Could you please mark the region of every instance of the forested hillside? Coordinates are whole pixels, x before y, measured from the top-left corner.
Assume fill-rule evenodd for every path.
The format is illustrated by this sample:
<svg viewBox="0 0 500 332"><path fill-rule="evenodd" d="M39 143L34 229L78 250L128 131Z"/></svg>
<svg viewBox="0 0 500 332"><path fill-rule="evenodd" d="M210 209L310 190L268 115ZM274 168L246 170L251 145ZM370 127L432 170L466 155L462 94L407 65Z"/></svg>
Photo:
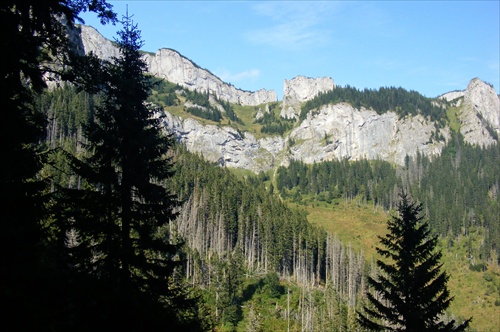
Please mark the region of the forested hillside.
<svg viewBox="0 0 500 332"><path fill-rule="evenodd" d="M289 167L273 167L259 174L230 170L188 151L167 129L168 109L209 122L212 128L230 124L230 139L247 139L238 126L266 135L286 133L298 123L280 118L276 102L247 108L224 101L207 92L190 90L148 76L140 31L127 12L119 22L105 0L57 1L25 1L0 4L3 43L11 52L2 64L1 101L6 113L2 126L6 169L0 177L3 203L0 259L3 281L1 285L2 325L7 330L43 329L57 331L98 329L200 331L348 331L385 324L384 317L373 310L386 311L385 300L394 301L403 310L388 316L399 327L408 326L405 316L421 319L407 310L415 293L421 295L415 305L426 316L422 326L445 326L450 329L468 317L472 291L480 291L472 305L480 304L484 312L474 310L482 328L496 328L484 318L496 313L500 304L499 244L499 144L482 149L465 144L457 133L439 158L408 157L403 167L380 161L332 161L308 165L291 159ZM347 215L349 205L391 217L386 238L379 237L388 250L376 250L382 256L399 259L395 266L373 259L373 247L343 242L335 235L337 219L311 223L316 206L335 212L341 201ZM338 89L338 95L322 94L306 108L341 101L375 109L380 113L392 109L402 117L418 113L444 124L444 108L417 93L394 88L361 91L348 87ZM91 54L82 54L66 33L81 11L94 10L103 23L122 23L115 44L119 55L106 60ZM470 279L479 276L484 283L464 296L451 311L447 274L438 271L446 264L459 276L451 279L457 292L475 285ZM368 214L343 227L353 233L354 242L360 240ZM434 250L437 245L452 251L444 255ZM375 235L385 230L379 219ZM395 276L390 288L382 281ZM372 316L364 320L360 309Z"/></svg>
<svg viewBox="0 0 500 332"><path fill-rule="evenodd" d="M470 246L471 269L484 268L487 261L497 258L498 230L495 215L498 211L498 201L495 196L498 185L498 146L480 149L465 144L457 137L441 157L431 160L420 156L415 160L408 158L405 168L397 168L385 161L333 161L309 165L293 160L288 168L278 167L275 176L266 175L237 177L233 172L210 163L178 146L172 154L174 163L173 176L167 185L183 204L175 223L170 226L172 234L185 243L183 251L184 266L182 273L188 283L200 288L205 304L213 317L212 324L224 326L231 331L231 326L241 328L250 324L251 316L267 310L271 302L276 315L291 322L292 326L314 325L319 326L354 326L354 309L364 302L364 278L371 269L361 253L307 222L305 210L288 207L281 199L291 200L302 205L342 200L357 201L389 210L393 208L398 200L398 193L403 189L409 189L414 197L425 203L425 213L435 231L453 238L480 229L483 237L480 247ZM99 99L69 86L40 96L40 104L51 120L48 127L47 146L59 146L74 153L79 151L78 137L92 107L99 104ZM71 186L79 181L69 173L60 172L64 167L59 154L54 153L54 163L58 166L53 179L64 185ZM259 325L275 324L275 319L265 316L260 319ZM284 308L287 297L296 296L302 293L288 309ZM281 290L271 297L268 292L268 282ZM301 296L318 298L315 302L305 301ZM273 273L283 281L276 283L273 279ZM449 204L450 209L442 209L443 204ZM284 291L285 285L290 292Z"/></svg>
<svg viewBox="0 0 500 332"><path fill-rule="evenodd" d="M364 107L373 109L379 114L392 111L398 114L401 118L407 115L414 115L421 114L432 119L432 120L442 124L445 119L445 105L439 105L435 100L426 97L415 91L409 91L400 87L387 87L376 89L368 89L360 90L348 85L344 87L338 86L330 91L318 94L318 95L304 104L301 109L300 119L304 119L308 112L323 105L332 103L347 102L357 108Z"/></svg>
<svg viewBox="0 0 500 332"><path fill-rule="evenodd" d="M241 311L243 302L253 301L253 297L244 292L249 283L265 283L274 274L278 277L289 281L296 295L298 284L302 287L302 296L313 296L329 297L329 302L313 304L298 298L289 310L287 318L294 327L300 324L334 324L327 316L338 315L336 324L353 324L354 311L363 293L363 276L367 268L362 254L343 244L336 238L307 222L304 210L292 210L257 179L241 180L230 171L210 163L178 146L172 156L174 163L173 176L166 185L184 203L175 222L171 224L171 234L177 234L178 241L185 242L183 276L187 282L202 289L209 307L213 314L213 323L231 326L250 324ZM82 91L78 92L75 87L67 86L39 97L39 105L51 119L49 125L46 146L59 147L54 152L51 167L45 171L52 176L55 185L72 187L81 185L81 180L68 170L64 171L66 162L59 148L75 155L81 150L81 131L88 119L93 105L99 104L99 100ZM281 292L274 297L286 296ZM70 120L79 115L77 121ZM73 116L68 115L75 111Z"/></svg>
<svg viewBox="0 0 500 332"><path fill-rule="evenodd" d="M468 234L472 229L481 228L484 241L480 248L471 248L471 264L492 259L498 263L500 251L500 205L498 196L500 167L500 149L498 144L485 148L468 145L457 135L444 150L442 155L431 160L427 157L407 158L405 167L397 168L384 161L331 161L310 165L297 161L292 161L289 167L281 167L277 170L276 185L282 197L290 197L293 201L306 204L312 201L331 201L336 198L352 199L359 196L367 203L381 206L390 210L397 200L397 193L404 189L409 190L414 198L424 203L424 211L434 230L444 236L450 235L454 237Z"/></svg>

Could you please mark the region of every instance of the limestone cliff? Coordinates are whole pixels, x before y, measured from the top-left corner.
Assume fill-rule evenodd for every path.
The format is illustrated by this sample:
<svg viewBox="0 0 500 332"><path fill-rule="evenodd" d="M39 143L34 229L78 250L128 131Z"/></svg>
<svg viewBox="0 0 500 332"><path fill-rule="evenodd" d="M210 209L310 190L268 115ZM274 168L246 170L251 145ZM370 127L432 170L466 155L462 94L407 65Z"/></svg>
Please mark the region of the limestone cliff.
<svg viewBox="0 0 500 332"><path fill-rule="evenodd" d="M155 54L151 53L145 53L143 57L148 66L148 71L153 75L167 80L192 90L207 91L223 100L242 105L257 105L265 103L277 101L277 95L275 91L262 89L255 92L251 92L238 89L233 86L222 81L222 80L205 69L200 68L191 61L174 50L168 49L160 49ZM97 30L92 27L82 25L79 32L82 46L82 51L86 54L92 52L102 59L108 59L119 55L119 50L113 43L102 36Z"/></svg>
<svg viewBox="0 0 500 332"><path fill-rule="evenodd" d="M258 139L248 132L242 133L230 128L202 124L194 119L182 119L168 115L165 125L192 151L200 152L208 159L229 167L239 167L255 171L266 170L281 165L287 165L290 159L297 159L309 163L346 158L351 160L368 159L381 159L403 165L406 156L414 156L419 152L428 156L439 155L451 136L451 129L447 125L439 126L421 115L399 118L397 114L389 111L381 114L366 108L358 109L347 103L339 103L323 106L309 113L306 118L284 137L276 136ZM447 94L440 97L459 106L460 112L461 132L469 143L486 146L499 141L491 136L491 130L498 133L498 122L500 111L498 105L499 99L490 85L476 79L471 81L466 90ZM293 97L298 101L301 95L291 89L283 92L286 99L288 91L292 91ZM307 98L307 94L303 93L303 99Z"/></svg>
<svg viewBox="0 0 500 332"><path fill-rule="evenodd" d="M144 55L150 73L156 76L190 89L195 89L199 91L208 91L213 95L222 100L228 101L232 103L244 105L257 105L270 102L277 101L277 96L275 92L262 89L255 92L243 91L223 82L222 80L208 71L197 66L192 62L174 50L168 49L159 49L155 55L149 54Z"/></svg>
<svg viewBox="0 0 500 332"><path fill-rule="evenodd" d="M421 116L409 117L399 120L397 114L389 112L379 115L374 110L357 109L346 103L323 106L319 111L309 113L306 119L295 129L290 133L290 139L295 143L291 148L291 158L300 159L308 163L345 158L353 160L366 159L383 159L399 164L403 164L406 155L413 156L419 151L426 155L432 155L439 154L446 142L432 140L433 133L436 129L433 122L428 121ZM444 137L449 137L449 130L445 128L439 132Z"/></svg>
<svg viewBox="0 0 500 332"><path fill-rule="evenodd" d="M498 136L500 136L500 99L493 87L477 78L471 80L466 89L462 91L455 91L444 94L440 98L445 99L458 109L457 116L460 123L460 131L467 143L483 146L487 146L498 143Z"/></svg>
<svg viewBox="0 0 500 332"><path fill-rule="evenodd" d="M251 133L220 125L204 124L187 113L181 117L165 112L164 125L179 141L185 143L189 151L201 153L207 159L228 167L239 167L256 172L287 164L293 158L309 163L346 158L351 160L368 159L381 159L402 165L406 156L414 156L418 152L430 156L440 154L451 135L451 129L446 125L438 125L421 115L399 118L397 114L390 111L380 114L371 109L358 109L347 103L330 104L311 111L302 122L298 122L301 103L310 100L319 94L336 88L332 78L312 78L300 76L285 81L280 117L296 119L294 127L282 136L268 136L257 138ZM200 68L177 52L170 49L162 49L155 53L145 53L144 57L150 73L187 88L202 91L210 91L211 95L236 104L255 106L255 118L260 118L270 111L270 103L277 101L276 92L265 90L253 92L242 91L222 81L207 70ZM483 146L497 144L500 133L500 99L491 85L474 78L465 90L450 92L441 96L442 103L455 108L460 131L468 143ZM118 50L113 43L106 39L91 27L81 26L79 38L82 52L93 52L98 56L105 59L118 55Z"/></svg>
<svg viewBox="0 0 500 332"><path fill-rule="evenodd" d="M461 132L464 137L465 141L471 144L483 146L487 146L496 143L500 134L500 101L493 87L476 78L471 81L464 93L462 110L459 115L461 123Z"/></svg>
<svg viewBox="0 0 500 332"><path fill-rule="evenodd" d="M183 119L167 113L164 121L165 127L175 135L178 141L185 143L189 151L200 153L207 159L228 167L235 167L247 169L257 172L288 164L289 159L296 159L309 163L346 158L351 160L368 159L384 159L402 165L406 155L413 156L419 151L425 155L438 155L447 142L432 139L436 130L434 123L426 120L421 116L409 117L399 120L395 113L389 112L379 115L374 110L356 109L346 102L322 107L318 112L311 112L303 122L285 137L275 136L258 139L248 132L240 132L232 128L213 125L205 125L191 117ZM450 135L450 130L446 127L439 130L439 135L448 139Z"/></svg>
<svg viewBox="0 0 500 332"><path fill-rule="evenodd" d="M216 162L224 166L242 168L257 172L270 169L280 164L278 158L285 146L285 140L279 136L257 139L251 134L247 132L243 133L236 130L230 127L222 127L214 125L204 125L197 120L192 118L187 118L183 119L166 112L163 122L167 130L173 133L177 140L185 144L188 150L192 152L201 153L205 159Z"/></svg>
<svg viewBox="0 0 500 332"><path fill-rule="evenodd" d="M292 79L284 81L284 94L281 115L284 118L297 118L300 113L300 104L313 98L322 92L326 92L335 88L334 80L328 77L316 78L310 78L302 76L298 76Z"/></svg>
<svg viewBox="0 0 500 332"><path fill-rule="evenodd" d="M98 57L102 59L109 60L113 57L119 56L119 50L117 46L103 36L94 28L90 26L81 25L79 28L79 34L78 36L81 40L81 50L84 54L88 54L92 52Z"/></svg>

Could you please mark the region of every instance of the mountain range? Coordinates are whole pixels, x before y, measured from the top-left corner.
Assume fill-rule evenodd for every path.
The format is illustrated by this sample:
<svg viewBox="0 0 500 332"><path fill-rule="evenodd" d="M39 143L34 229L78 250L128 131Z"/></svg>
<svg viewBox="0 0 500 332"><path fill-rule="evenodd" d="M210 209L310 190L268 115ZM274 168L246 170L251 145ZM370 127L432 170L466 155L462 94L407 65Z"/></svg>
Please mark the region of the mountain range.
<svg viewBox="0 0 500 332"><path fill-rule="evenodd" d="M255 121L272 112L271 108L278 108L280 118L294 124L282 134L260 135L249 130L242 130L233 124L210 123L186 113L181 115L172 113L165 109L164 125L179 141L184 143L189 151L203 154L204 158L228 167L242 168L256 172L269 170L296 160L311 163L344 158L351 160L370 159L381 159L403 166L406 156L413 157L419 153L428 156L439 155L450 139L453 131L461 133L467 143L480 146L497 145L500 132L500 98L492 86L478 78L473 78L464 90L449 92L432 99L432 103L443 110L446 118L439 121L423 114L409 114L402 116L391 108L379 113L372 108L347 102L337 102L324 104L301 116L302 105L320 95L338 88L333 79L328 77L312 78L300 76L284 81L283 99L279 101L275 91L262 89L254 92L237 89L174 50L163 48L154 53L144 52L143 58L150 74L189 90L207 93L213 97L210 102L224 111L219 105L221 101L245 107L245 113ZM99 58L109 59L120 54L117 46L90 26L81 25L72 31L71 37L82 54L95 53ZM186 101L184 107L192 106Z"/></svg>

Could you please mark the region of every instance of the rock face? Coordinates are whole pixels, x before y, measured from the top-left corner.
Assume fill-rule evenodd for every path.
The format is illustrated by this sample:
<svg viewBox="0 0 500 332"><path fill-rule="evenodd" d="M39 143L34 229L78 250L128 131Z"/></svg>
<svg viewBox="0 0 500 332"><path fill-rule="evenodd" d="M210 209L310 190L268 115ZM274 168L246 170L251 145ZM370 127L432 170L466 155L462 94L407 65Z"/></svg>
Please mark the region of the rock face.
<svg viewBox="0 0 500 332"><path fill-rule="evenodd" d="M454 91L445 94L439 97L453 103L459 110L457 116L460 122L460 131L467 143L482 146L488 146L492 144L498 143L498 136L500 136L500 99L493 87L477 78L471 80L466 89L462 91Z"/></svg>
<svg viewBox="0 0 500 332"><path fill-rule="evenodd" d="M174 134L178 141L185 143L189 151L201 153L205 158L225 166L243 168L257 172L288 164L289 160L296 159L309 163L346 158L351 160L368 159L382 159L402 165L406 156L415 156L418 152L430 156L439 155L451 135L449 126L441 127L420 115L400 119L393 111L379 114L370 109L358 109L347 103L338 103L324 106L310 112L305 119L284 137L274 136L259 139L247 132L241 132L229 126L205 125L194 118L181 118L165 112L164 122L165 128ZM174 50L161 49L155 54L145 52L144 57L150 73L190 89L209 91L220 99L243 105L261 105L255 118L261 117L270 111L268 103L278 101L274 91L260 90L256 92L243 91L223 82L209 71L200 68ZM465 90L446 93L440 97L456 107L461 132L468 143L483 146L497 144L500 133L500 106L499 97L491 86L478 79L473 79ZM301 103L310 100L320 93L335 89L335 83L330 77L310 78L300 76L284 82L284 95L281 112L283 118L298 118ZM79 49L85 53L93 52L104 60L118 55L118 49L92 27L82 26L79 33Z"/></svg>
<svg viewBox="0 0 500 332"><path fill-rule="evenodd" d="M471 81L464 93L462 110L459 115L461 123L461 131L465 141L471 144L483 146L488 146L497 142L493 135L500 136L500 101L493 87L476 78Z"/></svg>
<svg viewBox="0 0 500 332"><path fill-rule="evenodd" d="M170 116L166 122L166 126L173 131L179 140L186 143L189 150L201 153L208 159L229 167L241 167L256 172L287 164L292 159L301 160L307 163L311 163L344 158L352 160L369 159L380 159L403 165L406 156L415 156L418 152L428 156L439 155L451 136L451 129L447 126L437 129L435 123L421 116L410 116L400 119L396 113L390 112L379 114L370 109L357 109L346 102L324 106L312 112L285 137L276 136L262 139L257 139L249 133L241 133L231 128L223 128L211 125L204 125L193 119L181 119ZM443 95L441 98L454 102L460 109L461 132L469 143L485 146L497 142L491 135L490 131L499 132L499 99L492 87L479 80L472 80L466 90ZM293 94L296 100L307 100L313 93Z"/></svg>
<svg viewBox="0 0 500 332"><path fill-rule="evenodd" d="M107 39L103 36L94 28L90 26L80 25L80 31L79 35L81 42L82 50L83 54L88 54L92 51L98 58L102 59L109 60L113 57L119 57L119 50L111 41Z"/></svg>
<svg viewBox="0 0 500 332"><path fill-rule="evenodd" d="M375 111L362 108L358 110L346 103L323 106L317 113L310 112L306 119L295 129L290 133L290 139L295 143L291 148L291 158L300 159L307 163L313 163L327 160L348 158L352 160L367 159L382 159L403 165L406 155L415 156L418 151L426 155L432 155L439 154L446 142L430 140L432 133L436 130L434 123L426 120L421 116L409 117L399 120L397 114L390 112L379 115ZM449 131L446 127L439 132L445 137L449 137Z"/></svg>
<svg viewBox="0 0 500 332"><path fill-rule="evenodd" d="M302 76L298 76L290 80L284 80L284 93L282 110L280 114L282 118L297 118L300 113L300 104L313 98L322 92L326 92L335 88L334 80L328 77L316 78L310 78Z"/></svg>
<svg viewBox="0 0 500 332"><path fill-rule="evenodd" d="M253 135L247 132L242 133L230 127L221 127L213 125L204 125L192 118L181 119L166 112L166 116L163 121L166 129L174 134L177 140L185 144L188 150L192 152L201 153L205 159L218 163L222 166L243 168L256 172L268 170L278 165L278 158L284 149L285 145L285 140L278 136L265 138L257 140Z"/></svg>
<svg viewBox="0 0 500 332"><path fill-rule="evenodd" d="M144 59L148 66L148 70L151 74L182 86L192 90L207 91L223 100L242 105L257 105L265 103L277 101L277 94L272 90L269 91L264 89L254 92L245 91L237 89L233 86L223 82L222 80L208 71L197 66L193 62L171 49L159 49L156 54L148 53L144 53ZM92 27L82 25L80 28L80 35L82 52L86 54L93 52L100 58L108 60L119 55L119 50L113 43L102 36L97 30Z"/></svg>
<svg viewBox="0 0 500 332"><path fill-rule="evenodd" d="M452 91L439 96L439 98L443 99L449 102L455 100L464 96L464 91Z"/></svg>
<svg viewBox="0 0 500 332"><path fill-rule="evenodd" d="M222 100L228 101L232 103L244 105L257 105L265 103L277 101L277 96L275 92L262 89L255 92L250 92L237 89L233 86L225 83L220 79L208 71L198 67L192 62L175 51L170 49L159 49L155 55L150 54L146 54L144 59L148 65L149 72L155 76L162 78L190 89L195 89L199 91L208 91L213 95Z"/></svg>
<svg viewBox="0 0 500 332"><path fill-rule="evenodd" d="M302 160L306 163L311 163L346 158L351 160L370 159L381 159L403 165L406 155L415 156L417 152L427 155L438 155L447 142L430 139L436 130L434 123L426 120L422 116L408 117L400 120L395 113L389 112L379 115L374 110L356 109L346 102L322 107L318 112L308 114L307 118L285 138L278 136L257 139L248 132L242 133L230 127L223 127L212 125L205 125L192 118L182 119L168 113L164 120L165 127L176 136L177 140L185 144L189 151L200 153L207 159L225 166L248 169L255 172L264 171L282 165L287 165L290 159ZM438 132L446 141L450 136L450 131L446 126Z"/></svg>

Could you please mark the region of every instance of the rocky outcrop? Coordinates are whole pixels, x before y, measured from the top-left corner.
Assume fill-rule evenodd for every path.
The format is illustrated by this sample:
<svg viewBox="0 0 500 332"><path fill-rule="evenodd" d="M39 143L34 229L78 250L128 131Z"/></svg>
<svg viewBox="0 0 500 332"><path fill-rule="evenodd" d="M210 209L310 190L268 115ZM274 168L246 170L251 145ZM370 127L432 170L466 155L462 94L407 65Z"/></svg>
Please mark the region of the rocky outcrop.
<svg viewBox="0 0 500 332"><path fill-rule="evenodd" d="M456 100L459 98L462 98L464 95L464 91L454 91L443 94L437 98L439 98L443 99L449 102Z"/></svg>
<svg viewBox="0 0 500 332"><path fill-rule="evenodd" d="M277 95L275 91L262 89L255 92L251 92L238 89L233 86L222 81L222 80L205 69L200 68L191 61L172 49L161 49L154 53L144 53L143 58L148 66L148 70L151 74L190 89L204 92L208 91L222 100L228 101L232 103L244 105L257 105L277 101ZM92 27L81 25L79 31L83 52L86 54L92 52L100 58L108 60L119 55L119 50L113 43L102 36L97 30Z"/></svg>
<svg viewBox="0 0 500 332"><path fill-rule="evenodd" d="M208 71L197 66L192 62L174 50L164 48L159 50L156 54L145 54L145 59L150 73L156 76L178 84L189 89L194 89L200 91L208 91L213 95L222 100L228 101L232 103L244 105L257 105L265 103L277 101L277 96L275 92L262 89L255 92L244 91L237 89L233 86L225 83L219 78Z"/></svg>
<svg viewBox="0 0 500 332"><path fill-rule="evenodd" d="M269 104L265 104L265 108L264 111L260 108L259 107L258 111L255 116L255 120L259 120L263 118L265 114L269 114L270 113Z"/></svg>
<svg viewBox="0 0 500 332"><path fill-rule="evenodd" d="M222 127L214 125L204 125L198 121L192 118L182 119L167 112L163 122L167 130L173 133L178 141L184 143L189 151L202 154L205 159L216 162L224 166L242 168L256 172L265 171L279 165L279 157L285 146L285 140L278 136L257 139L251 134L247 132L242 133L231 127Z"/></svg>
<svg viewBox="0 0 500 332"><path fill-rule="evenodd" d="M284 80L284 94L282 108L280 115L284 118L297 118L300 113L300 104L309 100L310 100L319 94L319 93L329 91L335 88L334 80L328 77L316 78L310 78L302 76L298 76L290 80Z"/></svg>
<svg viewBox="0 0 500 332"><path fill-rule="evenodd" d="M109 60L113 57L119 57L119 50L117 46L109 40L103 36L94 28L90 26L80 25L79 28L79 38L81 39L81 43L82 49L83 54L88 54L92 51L99 59Z"/></svg>
<svg viewBox="0 0 500 332"><path fill-rule="evenodd" d="M289 159L297 159L309 163L345 158L350 160L369 159L382 159L402 165L406 156L415 156L418 152L430 156L439 155L450 137L450 128L437 125L421 115L402 118L392 112L380 114L371 109L358 109L347 103L338 103L323 106L310 112L305 119L284 137L278 136L258 138L247 132L241 132L229 126L208 125L190 117L182 118L167 113L163 120L166 129L173 133L179 142L185 143L188 150L200 153L207 159L228 167L239 167L257 172L288 164ZM144 58L152 74L191 89L206 91L220 99L243 105L264 105L258 109L256 119L271 111L267 103L278 101L274 91L260 90L256 92L243 91L223 82L207 70L200 68L177 52L169 49L162 49L155 53L145 53ZM500 132L500 105L499 98L492 86L474 78L464 91L454 91L439 97L456 107L461 132L468 143L483 146L497 143ZM319 94L336 88L332 78L310 78L300 76L285 81L281 117L298 119L301 103L310 100ZM80 32L80 49L86 53L92 51L98 56L105 59L119 55L116 47L91 27L82 26ZM185 104L193 107L197 105Z"/></svg>
<svg viewBox="0 0 500 332"><path fill-rule="evenodd" d="M500 100L493 87L476 78L471 81L464 93L463 107L459 115L461 123L461 131L465 141L471 144L483 146L488 146L497 143L500 132Z"/></svg>
<svg viewBox="0 0 500 332"><path fill-rule="evenodd" d="M426 120L421 116L409 117L399 120L395 113L389 112L379 115L374 111L363 108L359 110L346 103L323 106L318 112L310 112L307 117L290 135L290 140L295 143L291 148L291 158L302 160L307 163L344 158L353 160L366 159L383 159L399 164L403 164L406 155L415 156L418 151L426 155L432 155L439 154L446 142L432 140L433 133L436 129L433 123ZM449 129L442 129L439 134L445 137L449 137Z"/></svg>
<svg viewBox="0 0 500 332"><path fill-rule="evenodd" d="M176 136L177 140L185 144L189 151L200 153L207 159L225 166L243 168L257 172L288 164L289 159L295 159L310 163L346 158L351 160L368 159L382 159L403 165L406 156L414 156L419 152L425 155L439 155L446 142L431 139L439 134L447 140L450 136L449 128L443 128L437 134L434 123L428 121L421 116L409 117L400 120L395 113L389 112L380 115L372 110L363 109L359 110L346 103L323 106L318 112L310 113L304 121L285 138L278 136L257 139L248 132L242 133L230 127L223 127L212 125L205 125L192 118L181 119L168 113L164 120L165 127Z"/></svg>
<svg viewBox="0 0 500 332"><path fill-rule="evenodd" d="M492 144L498 143L498 138L500 135L500 99L493 87L477 78L471 80L466 89L462 91L454 91L445 94L439 97L454 104L452 106L458 107L458 111L457 115L460 122L460 131L467 143L482 146L488 146Z"/></svg>

